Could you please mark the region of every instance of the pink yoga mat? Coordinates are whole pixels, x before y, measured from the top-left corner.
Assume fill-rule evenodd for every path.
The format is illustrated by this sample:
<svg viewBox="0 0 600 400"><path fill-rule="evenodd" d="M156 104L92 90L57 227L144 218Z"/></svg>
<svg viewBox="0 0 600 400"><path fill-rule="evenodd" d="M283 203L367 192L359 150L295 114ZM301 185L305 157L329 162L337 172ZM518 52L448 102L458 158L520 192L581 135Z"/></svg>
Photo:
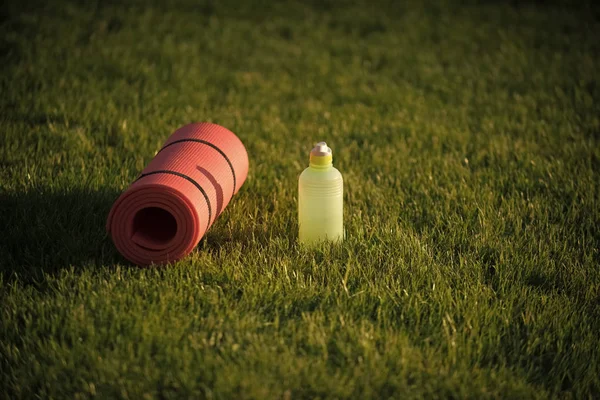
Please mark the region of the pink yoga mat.
<svg viewBox="0 0 600 400"><path fill-rule="evenodd" d="M107 228L117 249L125 258L139 265L162 264L180 259L191 252L245 181L248 171L248 157L245 147L236 135L224 127L210 123L195 123L184 126L173 133L137 179L114 203L107 220Z"/></svg>

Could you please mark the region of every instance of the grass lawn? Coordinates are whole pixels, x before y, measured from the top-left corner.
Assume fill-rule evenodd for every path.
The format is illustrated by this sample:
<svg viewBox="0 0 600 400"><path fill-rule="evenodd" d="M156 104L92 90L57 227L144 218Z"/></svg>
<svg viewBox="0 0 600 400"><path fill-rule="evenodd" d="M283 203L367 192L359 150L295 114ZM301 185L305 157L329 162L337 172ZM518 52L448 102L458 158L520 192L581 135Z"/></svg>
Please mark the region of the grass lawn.
<svg viewBox="0 0 600 400"><path fill-rule="evenodd" d="M62 1L9 1L0 8L0 365L0 397L9 398L321 398L600 397L600 7L530 2L478 1L385 2L287 1ZM121 258L103 229L109 208L176 128L193 121L214 121L237 133L248 149L251 173L241 190L191 256L167 268L139 269ZM323 139L334 149L334 165L344 174L346 242L310 250L297 245L297 178L308 162L309 149Z"/></svg>

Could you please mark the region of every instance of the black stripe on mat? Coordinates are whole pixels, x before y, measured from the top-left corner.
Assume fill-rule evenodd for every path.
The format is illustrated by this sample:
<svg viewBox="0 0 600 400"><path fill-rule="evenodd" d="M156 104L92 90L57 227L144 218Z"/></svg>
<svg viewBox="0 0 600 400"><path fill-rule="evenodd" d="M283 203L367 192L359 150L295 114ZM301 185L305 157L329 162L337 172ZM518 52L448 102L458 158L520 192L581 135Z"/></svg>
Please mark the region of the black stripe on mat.
<svg viewBox="0 0 600 400"><path fill-rule="evenodd" d="M178 176L187 180L197 187L203 195L207 203L209 216L206 230L209 229L212 218L212 209L210 201L205 191L195 180L188 176L184 174L175 171L165 170L159 170L153 171L148 173L142 174L136 179L136 181L141 179L147 176L158 174L169 174L173 175Z"/></svg>
<svg viewBox="0 0 600 400"><path fill-rule="evenodd" d="M212 143L204 140L191 138L183 139L174 141L166 145L157 152L157 154L166 148L170 146L178 143L187 142L195 142L205 144L211 147L219 152L224 158L228 164L231 170L233 178L233 189L232 198L235 193L236 187L236 177L234 168L230 160L224 152L218 147Z"/></svg>

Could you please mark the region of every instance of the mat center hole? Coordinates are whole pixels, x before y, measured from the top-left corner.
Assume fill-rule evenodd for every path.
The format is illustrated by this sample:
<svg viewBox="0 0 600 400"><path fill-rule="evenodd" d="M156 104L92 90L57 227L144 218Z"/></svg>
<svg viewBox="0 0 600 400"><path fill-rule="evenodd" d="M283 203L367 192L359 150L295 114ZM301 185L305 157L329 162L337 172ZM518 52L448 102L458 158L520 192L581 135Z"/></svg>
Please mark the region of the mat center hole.
<svg viewBox="0 0 600 400"><path fill-rule="evenodd" d="M163 248L175 237L177 230L177 223L174 216L169 212L161 208L155 207L149 207L139 210L136 214L133 221L133 241L140 245L152 249L159 249Z"/></svg>

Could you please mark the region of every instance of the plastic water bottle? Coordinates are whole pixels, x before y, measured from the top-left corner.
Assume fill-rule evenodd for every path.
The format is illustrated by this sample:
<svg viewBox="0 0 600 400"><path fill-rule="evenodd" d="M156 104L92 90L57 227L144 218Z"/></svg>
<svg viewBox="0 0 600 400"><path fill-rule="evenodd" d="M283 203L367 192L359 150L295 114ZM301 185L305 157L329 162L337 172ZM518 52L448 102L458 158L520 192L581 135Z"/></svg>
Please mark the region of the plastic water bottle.
<svg viewBox="0 0 600 400"><path fill-rule="evenodd" d="M299 239L301 243L311 244L326 240L337 241L342 241L344 236L343 219L343 179L341 173L332 165L332 151L325 142L320 142L311 150L309 167L304 170L299 178L298 214L299 222Z"/></svg>

